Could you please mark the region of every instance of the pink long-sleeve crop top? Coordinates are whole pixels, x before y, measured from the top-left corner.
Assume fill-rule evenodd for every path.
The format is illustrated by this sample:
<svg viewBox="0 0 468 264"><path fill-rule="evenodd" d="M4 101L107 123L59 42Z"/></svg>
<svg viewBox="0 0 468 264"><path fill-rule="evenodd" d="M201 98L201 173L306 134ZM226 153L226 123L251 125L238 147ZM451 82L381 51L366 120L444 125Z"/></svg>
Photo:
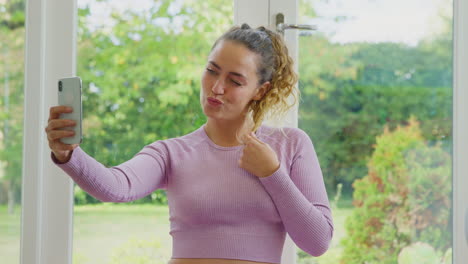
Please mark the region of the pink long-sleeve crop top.
<svg viewBox="0 0 468 264"><path fill-rule="evenodd" d="M286 232L300 249L314 256L322 255L328 248L333 234L333 225L331 212L321 170L312 141L304 131L298 128L283 127L284 133L273 127L262 125L256 132L257 138L270 145L277 155L281 166L271 175L262 179L239 167L238 161L244 146L223 147L215 144L205 133L205 124L195 131L180 137L156 141L146 146L131 159L119 165L108 168L101 164L77 146L68 162L60 165L51 152L52 161L62 169L85 191L94 197L104 202L126 202L143 198L158 189L166 189L170 216L170 234L172 238L172 258L219 258L245 260L261 262L280 263Z"/></svg>

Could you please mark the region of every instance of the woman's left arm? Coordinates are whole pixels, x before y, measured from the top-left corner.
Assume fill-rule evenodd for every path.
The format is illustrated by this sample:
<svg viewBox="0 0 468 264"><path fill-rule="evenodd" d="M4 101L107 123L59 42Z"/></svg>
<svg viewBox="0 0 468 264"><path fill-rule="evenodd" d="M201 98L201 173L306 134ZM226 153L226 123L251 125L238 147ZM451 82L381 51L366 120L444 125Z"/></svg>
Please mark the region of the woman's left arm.
<svg viewBox="0 0 468 264"><path fill-rule="evenodd" d="M326 252L329 247L334 231L332 216L322 173L316 153L312 142L308 135L303 131L299 129L293 129L289 135L297 139L293 147L296 148L290 171L288 171L282 164L272 175L265 177L259 177L261 182L271 197L277 208L281 217L286 230L289 235L299 248L314 256L319 256Z"/></svg>

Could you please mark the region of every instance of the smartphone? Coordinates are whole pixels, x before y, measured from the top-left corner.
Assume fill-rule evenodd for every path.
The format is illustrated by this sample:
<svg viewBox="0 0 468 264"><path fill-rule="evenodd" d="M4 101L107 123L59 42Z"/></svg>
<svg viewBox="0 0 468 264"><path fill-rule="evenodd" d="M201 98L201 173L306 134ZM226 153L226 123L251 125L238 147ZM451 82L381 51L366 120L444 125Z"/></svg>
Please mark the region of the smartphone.
<svg viewBox="0 0 468 264"><path fill-rule="evenodd" d="M66 127L61 130L71 130L75 132L74 137L67 137L59 139L65 144L78 144L82 142L82 81L80 77L72 77L68 78L63 78L58 80L58 104L71 107L74 109L71 113L64 113L60 114L60 119L70 119L75 121L76 125L73 127Z"/></svg>

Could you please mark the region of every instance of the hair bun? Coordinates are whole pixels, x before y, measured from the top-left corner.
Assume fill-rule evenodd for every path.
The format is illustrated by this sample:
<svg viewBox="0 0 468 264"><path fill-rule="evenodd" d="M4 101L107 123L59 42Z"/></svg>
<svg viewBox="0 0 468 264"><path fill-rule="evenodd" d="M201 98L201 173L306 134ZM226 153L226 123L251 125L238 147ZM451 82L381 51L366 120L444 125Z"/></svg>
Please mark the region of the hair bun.
<svg viewBox="0 0 468 264"><path fill-rule="evenodd" d="M251 28L247 23L243 23L241 27L241 29L251 29Z"/></svg>

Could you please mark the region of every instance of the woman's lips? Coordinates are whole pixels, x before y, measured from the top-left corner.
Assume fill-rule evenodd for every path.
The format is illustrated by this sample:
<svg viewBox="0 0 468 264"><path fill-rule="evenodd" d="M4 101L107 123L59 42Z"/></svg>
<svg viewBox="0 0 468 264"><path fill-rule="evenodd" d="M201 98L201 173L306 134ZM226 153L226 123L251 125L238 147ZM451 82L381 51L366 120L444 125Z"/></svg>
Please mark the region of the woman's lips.
<svg viewBox="0 0 468 264"><path fill-rule="evenodd" d="M209 104L214 106L218 106L223 104L223 102L217 99L212 97L208 97L207 101L208 101Z"/></svg>

